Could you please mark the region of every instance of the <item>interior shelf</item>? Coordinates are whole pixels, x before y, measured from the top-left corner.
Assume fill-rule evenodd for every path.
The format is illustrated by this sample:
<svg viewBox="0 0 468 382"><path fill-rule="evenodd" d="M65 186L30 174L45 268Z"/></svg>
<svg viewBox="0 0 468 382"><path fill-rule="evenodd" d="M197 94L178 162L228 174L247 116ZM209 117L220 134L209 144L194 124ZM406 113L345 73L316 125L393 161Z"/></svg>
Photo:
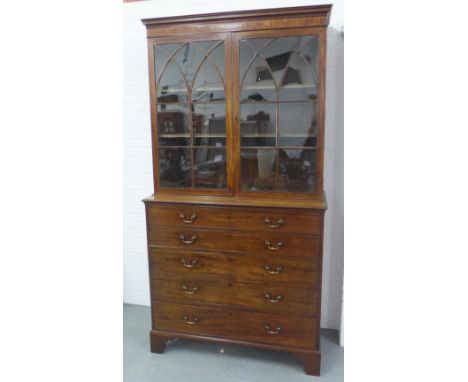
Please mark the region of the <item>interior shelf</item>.
<svg viewBox="0 0 468 382"><path fill-rule="evenodd" d="M215 100L211 101L179 101L165 102L157 101L158 105L176 105L180 104L183 105L194 104L192 105L201 104L218 104L222 105L226 103L226 101L224 100Z"/></svg>
<svg viewBox="0 0 468 382"><path fill-rule="evenodd" d="M308 151L313 151L317 150L317 146L289 146L285 145L271 146L246 146L240 145L241 150L266 150L264 149L273 150L278 150L285 149L289 150L290 149Z"/></svg>
<svg viewBox="0 0 468 382"><path fill-rule="evenodd" d="M274 84L254 84L248 85L243 87L242 90L274 90L275 88ZM316 84L287 84L289 85L280 86L280 89L310 89L316 88ZM224 87L217 87L210 86L206 87L202 87L193 90L193 93L205 92L224 91ZM164 93L187 93L187 88L173 88L169 87L169 88L164 89Z"/></svg>
<svg viewBox="0 0 468 382"><path fill-rule="evenodd" d="M272 138L276 137L276 133L252 133L242 134L241 132L241 137L256 138ZM303 138L316 137L314 135L295 133L281 134L280 132L279 137ZM225 138L227 134L195 134L194 137L197 138ZM188 134L179 134L173 133L175 134L160 134L159 137L164 138L188 138L191 136Z"/></svg>
<svg viewBox="0 0 468 382"><path fill-rule="evenodd" d="M264 100L259 101L251 100L243 100L239 102L242 104L273 104L280 103L278 104L293 103L306 103L319 101L315 98L309 98L311 99L295 100L276 100L272 101Z"/></svg>
<svg viewBox="0 0 468 382"><path fill-rule="evenodd" d="M194 137L199 138L225 138L226 136L226 134L195 134ZM179 134L173 133L175 134L160 134L159 137L164 138L188 138L191 136L188 134Z"/></svg>
<svg viewBox="0 0 468 382"><path fill-rule="evenodd" d="M243 87L242 90L274 90L275 88L274 84L266 84L264 85L254 84L252 85L248 85ZM280 89L305 89L316 88L316 84L287 84L289 85L280 86Z"/></svg>
<svg viewBox="0 0 468 382"><path fill-rule="evenodd" d="M188 134L183 134L185 133L180 134L174 133L170 133L172 134L159 134L159 137L162 138L188 138L191 136Z"/></svg>
<svg viewBox="0 0 468 382"><path fill-rule="evenodd" d="M204 86L193 90L193 93L205 92L224 91L223 87ZM187 89L185 88L181 88L169 87L165 89L164 88L164 93L187 93Z"/></svg>
<svg viewBox="0 0 468 382"><path fill-rule="evenodd" d="M195 138L225 138L226 136L226 134L194 134Z"/></svg>
<svg viewBox="0 0 468 382"><path fill-rule="evenodd" d="M243 134L241 132L241 137L252 138L272 138L276 137L276 133L255 133L249 134L251 133ZM277 136L287 138L289 137L294 138L313 138L316 136L314 135L295 133L281 134L281 133Z"/></svg>

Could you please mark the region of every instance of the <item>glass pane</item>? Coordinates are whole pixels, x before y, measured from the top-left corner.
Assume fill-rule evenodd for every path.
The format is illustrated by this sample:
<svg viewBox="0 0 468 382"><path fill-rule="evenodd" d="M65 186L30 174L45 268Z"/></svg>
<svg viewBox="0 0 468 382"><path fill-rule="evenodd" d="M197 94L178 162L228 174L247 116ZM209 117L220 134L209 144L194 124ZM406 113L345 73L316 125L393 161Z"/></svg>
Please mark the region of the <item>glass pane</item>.
<svg viewBox="0 0 468 382"><path fill-rule="evenodd" d="M285 149L279 149L279 166L278 189L280 191L309 192L314 192L315 188L316 150Z"/></svg>
<svg viewBox="0 0 468 382"><path fill-rule="evenodd" d="M318 38L313 36L293 36L270 39L265 38L240 40L241 101L250 101L274 100L278 97L282 100L305 100L317 98L318 59Z"/></svg>
<svg viewBox="0 0 468 382"><path fill-rule="evenodd" d="M191 187L191 163L190 150L182 148L166 148L162 149L159 149L159 175L161 187Z"/></svg>
<svg viewBox="0 0 468 382"><path fill-rule="evenodd" d="M247 40L240 40L239 45L240 52L239 61L239 73L241 81L244 76L245 76L246 72L250 66L250 61L254 58L256 51Z"/></svg>
<svg viewBox="0 0 468 382"><path fill-rule="evenodd" d="M162 71L165 66L169 61L174 52L179 48L181 44L177 43L178 44L165 44L155 45L154 53L155 63L155 75L156 81L158 81L162 72Z"/></svg>
<svg viewBox="0 0 468 382"><path fill-rule="evenodd" d="M286 70L284 70L279 93L280 100L311 100L317 98L318 52L318 41L316 37L304 36L297 36L295 37L288 37L287 40L291 47L291 55Z"/></svg>
<svg viewBox="0 0 468 382"><path fill-rule="evenodd" d="M158 110L157 114L158 136L160 146L186 146L190 144L190 139L188 119L188 106L184 104L158 104L157 108Z"/></svg>
<svg viewBox="0 0 468 382"><path fill-rule="evenodd" d="M194 158L195 164L194 169L195 187L200 188L226 188L226 153L225 149L207 148L195 148L194 151Z"/></svg>
<svg viewBox="0 0 468 382"><path fill-rule="evenodd" d="M274 81L272 72L269 69L264 59L259 56L257 56L251 64L243 79L241 86L241 102L276 101L276 86Z"/></svg>
<svg viewBox="0 0 468 382"><path fill-rule="evenodd" d="M288 43L287 39L281 38L275 38L271 43L264 47L261 53L265 58L269 68L272 72L277 86L279 87L281 86L283 77L289 61L292 54L291 49Z"/></svg>
<svg viewBox="0 0 468 382"><path fill-rule="evenodd" d="M226 146L226 108L224 103L202 103L200 104L193 104L194 108L193 109L192 116L194 136L194 146L207 146L222 147Z"/></svg>
<svg viewBox="0 0 468 382"><path fill-rule="evenodd" d="M273 79L274 75L270 69L264 55L262 53L262 49L273 42L272 38L265 39L253 39L241 40L240 45L240 68L241 90L241 102L272 101L276 101L276 85Z"/></svg>
<svg viewBox="0 0 468 382"><path fill-rule="evenodd" d="M239 44L240 94L241 189L245 191L270 191L311 192L315 191L316 154L318 129L317 121L318 101L319 45L318 36L298 36L242 39Z"/></svg>
<svg viewBox="0 0 468 382"><path fill-rule="evenodd" d="M276 165L277 149L241 149L241 190L246 191L270 191L276 189Z"/></svg>
<svg viewBox="0 0 468 382"><path fill-rule="evenodd" d="M279 146L282 147L300 146L315 147L316 145L317 125L316 102L300 102L298 103L279 103Z"/></svg>
<svg viewBox="0 0 468 382"><path fill-rule="evenodd" d="M266 147L264 146L276 147L276 103L258 103L256 104L250 103L241 104L241 120L240 124L241 142L241 147Z"/></svg>
<svg viewBox="0 0 468 382"><path fill-rule="evenodd" d="M160 46L156 46L155 53L155 61L156 73L161 73L157 80L158 102L183 102L187 101L188 93L188 84L182 68L176 59L179 56L185 51L185 45L179 44L173 46L169 44L165 44ZM169 58L169 61L164 61Z"/></svg>
<svg viewBox="0 0 468 382"><path fill-rule="evenodd" d="M215 42L217 43L202 52L207 55L202 60L197 70L192 92L192 102L223 101L225 100L225 86L224 82L225 72L224 42ZM204 42L192 43L198 49L204 49L204 47L199 45L206 43ZM210 45L214 44L210 41Z"/></svg>
<svg viewBox="0 0 468 382"><path fill-rule="evenodd" d="M161 187L214 188L226 188L227 182L226 143L225 46L223 40L195 41L155 45L155 69L157 89L157 119L159 148L160 183Z"/></svg>
<svg viewBox="0 0 468 382"><path fill-rule="evenodd" d="M307 65L308 69L304 71L304 75L305 83L309 83L316 86L318 85L319 67L319 41L317 37L313 36L304 36L299 50L299 54Z"/></svg>
<svg viewBox="0 0 468 382"><path fill-rule="evenodd" d="M202 63L205 55L204 51L200 49L200 43L198 43L196 47L193 42L188 42L184 44L184 48L180 50L175 57L176 62L180 68L186 79L189 87L192 87L194 78L197 71L199 67ZM214 44L214 42L206 42L210 44Z"/></svg>

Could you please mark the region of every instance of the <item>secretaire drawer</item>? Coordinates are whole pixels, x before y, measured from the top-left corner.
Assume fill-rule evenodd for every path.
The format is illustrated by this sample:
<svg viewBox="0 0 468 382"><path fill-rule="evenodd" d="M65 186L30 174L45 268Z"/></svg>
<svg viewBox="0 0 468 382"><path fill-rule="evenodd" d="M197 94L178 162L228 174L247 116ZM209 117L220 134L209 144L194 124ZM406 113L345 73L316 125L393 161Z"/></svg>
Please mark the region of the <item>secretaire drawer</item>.
<svg viewBox="0 0 468 382"><path fill-rule="evenodd" d="M231 338L236 340L290 346L311 349L318 349L317 335L319 322L318 318L292 315L284 315L209 308L186 305L163 303L154 303L153 308L153 313L155 329L191 334L223 337L227 339Z"/></svg>
<svg viewBox="0 0 468 382"><path fill-rule="evenodd" d="M181 303L181 304L229 306L233 309L259 310L265 312L286 314L291 313L303 315L316 315L319 310L319 291L309 284L298 284L274 282L244 282L212 278L203 279L187 276L180 278L169 278L162 276L156 276L152 283L152 297L157 301Z"/></svg>
<svg viewBox="0 0 468 382"><path fill-rule="evenodd" d="M191 249L197 249L218 250L238 252L249 252L275 255L280 254L295 256L316 256L319 252L320 241L319 237L308 235L302 235L271 233L264 231L240 231L196 229L192 228L167 226L149 226L149 242L150 248L155 247L169 247Z"/></svg>
<svg viewBox="0 0 468 382"><path fill-rule="evenodd" d="M171 205L167 206L149 206L147 212L147 223L152 224L216 228L229 228L242 229L265 230L275 232L291 232L319 234L321 230L321 216L319 213L300 211L295 212L278 210L273 208L269 209L262 209L240 208L235 209L216 207L208 207L184 205Z"/></svg>
<svg viewBox="0 0 468 382"><path fill-rule="evenodd" d="M204 277L208 275L212 276L231 277L238 280L254 280L272 282L304 282L318 287L319 281L319 262L316 256L300 259L279 254L272 255L251 255L207 252L186 250L177 250L164 248L150 249L152 273L173 274L182 277L199 276Z"/></svg>

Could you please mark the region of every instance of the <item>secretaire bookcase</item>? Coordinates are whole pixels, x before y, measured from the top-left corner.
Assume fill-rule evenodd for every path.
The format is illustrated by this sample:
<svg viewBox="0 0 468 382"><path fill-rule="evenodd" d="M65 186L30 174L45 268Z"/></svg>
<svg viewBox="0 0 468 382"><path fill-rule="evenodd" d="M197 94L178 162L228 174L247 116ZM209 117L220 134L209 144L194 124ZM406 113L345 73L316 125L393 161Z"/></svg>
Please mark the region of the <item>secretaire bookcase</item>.
<svg viewBox="0 0 468 382"><path fill-rule="evenodd" d="M147 29L148 44L154 183L154 194L145 199L152 313L151 352L163 353L167 340L178 338L248 345L294 353L301 361L307 374L320 375L320 322L323 225L326 205L323 187L326 34L331 5L316 6L150 19L142 20Z"/></svg>

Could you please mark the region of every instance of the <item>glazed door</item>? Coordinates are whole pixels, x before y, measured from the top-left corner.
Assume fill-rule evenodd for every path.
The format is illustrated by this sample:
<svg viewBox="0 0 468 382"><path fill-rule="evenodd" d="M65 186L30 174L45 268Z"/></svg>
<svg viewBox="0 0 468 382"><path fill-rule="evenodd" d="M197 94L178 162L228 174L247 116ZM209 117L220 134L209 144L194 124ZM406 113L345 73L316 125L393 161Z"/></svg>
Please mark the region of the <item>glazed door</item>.
<svg viewBox="0 0 468 382"><path fill-rule="evenodd" d="M212 34L203 36L156 38L149 43L150 70L153 137L155 172L155 189L159 192L175 192L209 194L232 194L232 173L227 163L232 158L230 101L231 97L231 67L228 55L230 51L230 34Z"/></svg>
<svg viewBox="0 0 468 382"><path fill-rule="evenodd" d="M283 197L285 193L293 197L312 197L321 193L322 187L321 163L322 157L320 147L323 141L323 122L324 108L323 70L325 50L323 33L313 28L274 31L243 32L233 34L233 49L236 65L234 84L234 118L236 133L236 151L238 174L236 191L253 196L260 196L266 193Z"/></svg>

